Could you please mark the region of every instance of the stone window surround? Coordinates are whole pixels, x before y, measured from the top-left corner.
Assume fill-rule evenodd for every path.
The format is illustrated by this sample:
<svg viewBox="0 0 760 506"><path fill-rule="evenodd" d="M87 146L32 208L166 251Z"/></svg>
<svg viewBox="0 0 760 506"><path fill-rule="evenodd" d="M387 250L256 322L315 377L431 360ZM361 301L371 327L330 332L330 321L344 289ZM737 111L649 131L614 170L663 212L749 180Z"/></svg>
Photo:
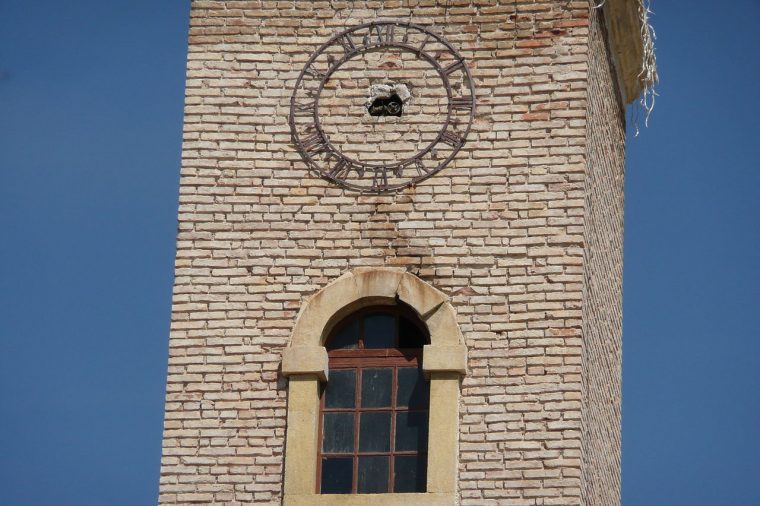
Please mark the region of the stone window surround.
<svg viewBox="0 0 760 506"><path fill-rule="evenodd" d="M466 349L453 307L444 294L405 270L396 268L359 268L345 274L310 298L302 308L294 327L288 347L283 350L282 374L289 378L285 459L284 502L285 506L308 505L388 505L399 504L436 505L456 504L457 491L459 382L466 369ZM371 305L395 304L397 299L410 306L428 326L431 344L423 348L423 370L430 379L430 397L427 488L426 493L382 494L316 494L319 400L319 381L326 381L329 375L327 353L323 343L333 326L353 311Z"/></svg>

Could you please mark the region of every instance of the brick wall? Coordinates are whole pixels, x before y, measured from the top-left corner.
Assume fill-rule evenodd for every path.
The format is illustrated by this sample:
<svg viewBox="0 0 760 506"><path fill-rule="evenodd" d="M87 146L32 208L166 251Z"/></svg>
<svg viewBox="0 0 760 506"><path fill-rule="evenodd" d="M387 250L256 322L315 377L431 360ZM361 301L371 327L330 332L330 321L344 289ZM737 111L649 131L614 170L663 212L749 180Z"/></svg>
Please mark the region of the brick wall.
<svg viewBox="0 0 760 506"><path fill-rule="evenodd" d="M624 114L616 87L616 77L606 44L602 13L597 11L590 23L587 149L588 166L585 189L585 232L583 310L583 446L582 489L583 505L620 505L620 455L622 320L622 282L625 131Z"/></svg>
<svg viewBox="0 0 760 506"><path fill-rule="evenodd" d="M586 113L598 106L586 102L589 4L585 1L408 0L335 2L193 1L191 19L177 251L160 495L160 503L278 503L281 497L287 383L278 373L281 350L285 346L302 301L352 267L374 265L402 266L451 296L469 351L469 372L462 383L459 481L461 504L574 505L593 487L581 487L581 364L594 362L588 348L582 357L582 300L603 308L611 290L597 296L584 274L584 207L592 221L602 217L590 207L607 196L584 193L586 158L598 156L586 143L606 140L607 117L587 136ZM356 195L309 174L291 143L287 118L291 88L306 59L318 45L344 27L378 18L403 18L431 27L450 41L468 61L477 89L478 110L468 142L448 168L412 189L389 196ZM605 240L606 224L585 231L588 244ZM585 258L592 269L607 267L588 253ZM603 65L594 63L591 68L603 79ZM599 446L582 446L592 458ZM600 102L610 108L606 95L599 91Z"/></svg>

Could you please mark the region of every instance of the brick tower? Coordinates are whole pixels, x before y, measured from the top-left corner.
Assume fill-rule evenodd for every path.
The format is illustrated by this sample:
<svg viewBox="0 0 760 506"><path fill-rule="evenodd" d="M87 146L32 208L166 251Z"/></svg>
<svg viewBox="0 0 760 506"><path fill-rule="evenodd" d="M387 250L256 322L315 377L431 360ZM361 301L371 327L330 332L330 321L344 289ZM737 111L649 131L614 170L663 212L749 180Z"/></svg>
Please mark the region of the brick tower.
<svg viewBox="0 0 760 506"><path fill-rule="evenodd" d="M641 27L636 0L608 0L601 9L586 0L195 1L191 13L176 263L159 502L163 504L395 504L616 505L620 500L621 307L625 106L640 93Z"/></svg>

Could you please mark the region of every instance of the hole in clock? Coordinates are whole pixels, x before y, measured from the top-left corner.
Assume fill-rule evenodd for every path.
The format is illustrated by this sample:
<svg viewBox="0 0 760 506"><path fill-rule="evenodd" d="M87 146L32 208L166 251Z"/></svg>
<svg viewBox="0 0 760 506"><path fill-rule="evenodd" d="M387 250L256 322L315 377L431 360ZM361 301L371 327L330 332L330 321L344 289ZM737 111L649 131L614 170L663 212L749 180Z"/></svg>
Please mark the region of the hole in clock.
<svg viewBox="0 0 760 506"><path fill-rule="evenodd" d="M401 117L403 110L403 101L395 92L388 97L378 97L371 101L371 102L367 107L370 116L381 117L386 116L384 117L390 116Z"/></svg>
<svg viewBox="0 0 760 506"><path fill-rule="evenodd" d="M407 110L411 97L411 91L409 85L402 83L397 83L390 81L384 81L372 84L369 88L365 105L370 116L377 117L401 117Z"/></svg>

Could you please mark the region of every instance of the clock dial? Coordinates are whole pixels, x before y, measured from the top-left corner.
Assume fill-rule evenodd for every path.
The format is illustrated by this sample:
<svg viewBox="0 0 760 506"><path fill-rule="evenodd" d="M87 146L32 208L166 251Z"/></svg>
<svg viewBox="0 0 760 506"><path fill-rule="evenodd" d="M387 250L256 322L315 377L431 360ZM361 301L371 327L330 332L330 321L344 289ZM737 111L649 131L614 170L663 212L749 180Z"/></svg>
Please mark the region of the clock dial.
<svg viewBox="0 0 760 506"><path fill-rule="evenodd" d="M421 26L397 21L379 21L351 28L333 37L317 49L306 63L298 78L291 98L290 125L294 143L308 167L322 177L341 186L363 192L387 192L413 185L439 171L451 161L465 142L474 115L475 97L471 76L463 58L447 41Z"/></svg>

